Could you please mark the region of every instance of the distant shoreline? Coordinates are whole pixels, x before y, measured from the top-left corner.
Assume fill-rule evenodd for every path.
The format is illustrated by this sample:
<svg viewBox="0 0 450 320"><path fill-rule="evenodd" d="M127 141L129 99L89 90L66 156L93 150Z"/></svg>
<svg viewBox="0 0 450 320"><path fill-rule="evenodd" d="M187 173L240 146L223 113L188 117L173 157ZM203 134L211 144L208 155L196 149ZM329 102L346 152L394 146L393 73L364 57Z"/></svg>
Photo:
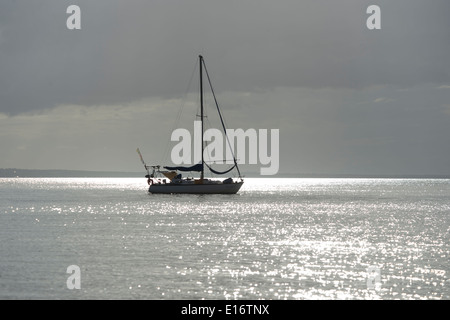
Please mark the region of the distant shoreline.
<svg viewBox="0 0 450 320"><path fill-rule="evenodd" d="M3 169L0 168L0 178L14 178L18 177L23 178L50 178L87 177L85 178L94 177L115 178L122 177L126 178L141 177L145 177L145 172L130 172L108 171L94 171L72 170L42 170L9 168ZM450 179L450 175L382 175L360 174L292 174L282 173L272 176L262 176L256 173L248 173L243 176L249 178L338 178L385 179Z"/></svg>

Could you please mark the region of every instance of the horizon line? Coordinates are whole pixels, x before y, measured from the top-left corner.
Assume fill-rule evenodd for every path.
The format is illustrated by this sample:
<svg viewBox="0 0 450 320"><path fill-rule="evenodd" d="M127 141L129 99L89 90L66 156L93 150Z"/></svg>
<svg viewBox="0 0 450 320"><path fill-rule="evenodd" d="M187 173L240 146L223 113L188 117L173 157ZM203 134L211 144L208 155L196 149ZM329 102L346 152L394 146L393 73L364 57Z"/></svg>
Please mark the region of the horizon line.
<svg viewBox="0 0 450 320"><path fill-rule="evenodd" d="M91 170L55 169L32 169L10 168L0 168L0 177L4 178L19 177L29 178L38 177L140 177L144 177L144 173L136 171L102 170ZM248 172L242 177L253 178L330 178L389 178L406 179L410 178L423 179L450 179L450 174L384 174L362 173L279 173L272 175L263 176L255 172Z"/></svg>

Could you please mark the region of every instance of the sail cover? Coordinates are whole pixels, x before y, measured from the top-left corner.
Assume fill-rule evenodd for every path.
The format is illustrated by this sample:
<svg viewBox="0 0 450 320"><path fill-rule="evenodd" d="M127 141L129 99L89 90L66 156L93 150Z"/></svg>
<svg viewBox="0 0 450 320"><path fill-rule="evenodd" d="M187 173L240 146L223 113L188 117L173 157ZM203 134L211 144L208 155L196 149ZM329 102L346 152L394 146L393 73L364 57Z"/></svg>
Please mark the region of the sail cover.
<svg viewBox="0 0 450 320"><path fill-rule="evenodd" d="M188 171L196 171L201 172L203 169L203 164L200 163L190 167L185 167L181 166L171 167L165 166L164 168L168 170L175 170L187 172Z"/></svg>

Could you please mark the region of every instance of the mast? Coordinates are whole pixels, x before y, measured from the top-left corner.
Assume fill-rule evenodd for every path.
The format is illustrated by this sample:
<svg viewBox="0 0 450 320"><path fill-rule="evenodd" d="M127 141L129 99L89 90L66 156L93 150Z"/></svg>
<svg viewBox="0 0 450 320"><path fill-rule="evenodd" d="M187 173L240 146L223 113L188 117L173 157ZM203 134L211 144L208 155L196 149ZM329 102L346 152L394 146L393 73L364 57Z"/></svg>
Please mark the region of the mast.
<svg viewBox="0 0 450 320"><path fill-rule="evenodd" d="M203 150L204 144L204 128L203 119L204 115L203 106L203 82L202 75L203 71L202 70L203 58L200 54L199 56L199 60L200 76L200 96L201 116L201 158L202 164L201 162L202 167L200 179L202 182L204 178L204 166L203 168L204 162L204 154Z"/></svg>

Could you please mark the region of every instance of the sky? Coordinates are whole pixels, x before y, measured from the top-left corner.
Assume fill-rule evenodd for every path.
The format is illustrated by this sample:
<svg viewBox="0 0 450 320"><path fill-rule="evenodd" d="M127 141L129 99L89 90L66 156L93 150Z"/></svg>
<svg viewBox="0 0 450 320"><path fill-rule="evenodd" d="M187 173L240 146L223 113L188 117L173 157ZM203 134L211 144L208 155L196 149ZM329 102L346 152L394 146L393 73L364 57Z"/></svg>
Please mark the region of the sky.
<svg viewBox="0 0 450 320"><path fill-rule="evenodd" d="M15 1L0 1L0 168L93 170L137 172L143 169L135 149L139 147L147 164L167 164L167 153L176 144L169 139L174 128L193 129L197 104L198 79L193 78L199 54L203 55L220 105L230 128L279 129L279 173L389 175L450 175L450 2L446 0L353 0L331 1L303 0L236 0L125 1L103 0L91 1L71 0ZM369 30L366 25L369 5L378 5L381 10L381 30ZM79 5L81 30L69 30L66 25L68 5ZM261 164L244 166L244 172L259 172ZM182 118L176 122L181 109ZM213 109L207 115L212 118Z"/></svg>

